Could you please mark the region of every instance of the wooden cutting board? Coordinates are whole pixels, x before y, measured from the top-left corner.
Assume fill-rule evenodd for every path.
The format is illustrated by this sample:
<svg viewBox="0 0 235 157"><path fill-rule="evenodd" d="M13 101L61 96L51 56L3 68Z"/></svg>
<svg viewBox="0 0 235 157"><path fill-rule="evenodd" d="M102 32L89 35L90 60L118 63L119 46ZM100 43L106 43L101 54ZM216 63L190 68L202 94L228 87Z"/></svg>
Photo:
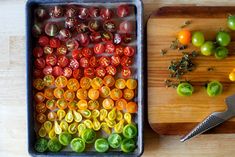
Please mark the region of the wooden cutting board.
<svg viewBox="0 0 235 157"><path fill-rule="evenodd" d="M225 110L226 106L224 100L226 97L235 93L235 84L229 81L228 75L235 66L235 31L232 32L227 29L226 22L228 14L235 14L235 7L163 7L151 15L147 24L147 36L148 80L148 120L153 130L160 134L169 135L175 135L184 134L188 132L212 112ZM228 48L229 48L229 57L223 60L216 60L214 56L207 57L201 55L193 60L197 67L194 71L183 76L191 82L195 89L195 93L190 97L184 97L178 96L175 89L165 87L165 81L169 76L168 66L169 66L172 59L181 58L182 53L177 50L173 50L169 48L171 42L176 38L177 34L181 29L180 26L189 19L192 22L186 28L192 31L201 31L204 33L206 40L215 40L216 32L222 28L229 31L232 37L232 41ZM207 82L213 80L221 81L224 87L223 93L219 96L213 98L208 96L205 87L202 86ZM211 133L235 133L235 118L234 118L209 131ZM195 50L199 51L199 49L189 44L189 48L184 51L188 52ZM160 51L163 49L167 49L167 53L162 56ZM209 67L213 67L214 71L208 71Z"/></svg>

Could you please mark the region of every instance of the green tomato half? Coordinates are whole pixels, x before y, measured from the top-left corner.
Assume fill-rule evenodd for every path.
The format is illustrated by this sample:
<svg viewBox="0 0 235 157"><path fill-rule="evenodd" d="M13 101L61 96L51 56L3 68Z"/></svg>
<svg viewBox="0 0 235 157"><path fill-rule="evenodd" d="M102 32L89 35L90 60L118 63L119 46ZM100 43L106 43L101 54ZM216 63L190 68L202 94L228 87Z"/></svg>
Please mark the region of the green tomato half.
<svg viewBox="0 0 235 157"><path fill-rule="evenodd" d="M48 149L52 152L58 152L62 149L62 145L61 144L57 138L52 138L54 139L49 140L48 145Z"/></svg>
<svg viewBox="0 0 235 157"><path fill-rule="evenodd" d="M46 151L48 147L47 148L48 142L49 141L45 138L40 138L36 141L35 146L36 147L34 147L36 151L41 153Z"/></svg>
<svg viewBox="0 0 235 157"><path fill-rule="evenodd" d="M120 147L122 140L122 138L119 134L115 133L111 133L113 134L109 135L108 140L108 144L109 142L110 147L115 148L115 149Z"/></svg>
<svg viewBox="0 0 235 157"><path fill-rule="evenodd" d="M124 139L121 144L121 150L124 152L128 153L129 152L133 152L134 151L136 147L136 143L135 142L133 139Z"/></svg>
<svg viewBox="0 0 235 157"><path fill-rule="evenodd" d="M81 137L86 143L93 143L95 141L96 135L95 131L89 128L85 129L83 132L82 130Z"/></svg>
<svg viewBox="0 0 235 157"><path fill-rule="evenodd" d="M223 85L218 81L214 81L210 82L207 86L207 94L212 97L212 96L216 96L222 93L223 87Z"/></svg>
<svg viewBox="0 0 235 157"><path fill-rule="evenodd" d="M67 132L62 132L59 136L59 141L62 145L66 146L69 145L72 139L72 135Z"/></svg>
<svg viewBox="0 0 235 157"><path fill-rule="evenodd" d="M191 96L193 93L194 89L192 85L188 83L180 83L177 87L177 94L181 96Z"/></svg>
<svg viewBox="0 0 235 157"><path fill-rule="evenodd" d="M136 137L137 135L137 129L136 125L132 124L127 124L123 129L123 135L124 137L129 139L132 138Z"/></svg>
<svg viewBox="0 0 235 157"><path fill-rule="evenodd" d="M71 141L70 145L71 149L76 152L80 153L84 151L85 149L85 141L83 139L79 138L75 138Z"/></svg>
<svg viewBox="0 0 235 157"><path fill-rule="evenodd" d="M96 140L95 143L95 148L97 152L102 152L100 153L108 151L109 147L109 145L108 141L104 138L100 138Z"/></svg>

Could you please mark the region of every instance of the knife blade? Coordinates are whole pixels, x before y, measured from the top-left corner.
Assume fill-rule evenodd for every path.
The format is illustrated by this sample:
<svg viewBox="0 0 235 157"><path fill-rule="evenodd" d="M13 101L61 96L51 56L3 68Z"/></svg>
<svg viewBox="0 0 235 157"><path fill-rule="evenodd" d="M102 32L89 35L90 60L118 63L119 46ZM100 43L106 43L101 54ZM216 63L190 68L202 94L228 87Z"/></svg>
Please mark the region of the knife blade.
<svg viewBox="0 0 235 157"><path fill-rule="evenodd" d="M225 100L225 102L227 106L227 110L222 112L214 112L211 114L200 123L186 135L181 138L180 141L183 142L190 139L207 131L213 128L227 120L235 116L235 95L234 95L227 97Z"/></svg>

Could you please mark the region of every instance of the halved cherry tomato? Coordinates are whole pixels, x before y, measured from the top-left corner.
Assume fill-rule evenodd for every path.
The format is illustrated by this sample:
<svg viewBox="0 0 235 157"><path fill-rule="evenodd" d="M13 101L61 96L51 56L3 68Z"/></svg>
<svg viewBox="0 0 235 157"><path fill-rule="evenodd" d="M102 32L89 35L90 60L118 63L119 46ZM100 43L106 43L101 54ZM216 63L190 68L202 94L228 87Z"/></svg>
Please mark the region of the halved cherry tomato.
<svg viewBox="0 0 235 157"><path fill-rule="evenodd" d="M88 103L88 109L90 110L94 110L99 108L99 102L96 100L90 100Z"/></svg>
<svg viewBox="0 0 235 157"><path fill-rule="evenodd" d="M89 8L89 14L91 18L95 18L99 16L99 8L97 7L93 7Z"/></svg>
<svg viewBox="0 0 235 157"><path fill-rule="evenodd" d="M38 78L34 80L33 83L34 88L36 88L38 90L42 90L45 86L45 84L43 80L39 78Z"/></svg>
<svg viewBox="0 0 235 157"><path fill-rule="evenodd" d="M127 46L126 46L123 51L124 55L128 56L129 57L133 56L135 53L135 49L133 47Z"/></svg>
<svg viewBox="0 0 235 157"><path fill-rule="evenodd" d="M121 59L121 65L123 66L127 66L125 67L131 66L133 62L131 58L127 56L123 56Z"/></svg>
<svg viewBox="0 0 235 157"><path fill-rule="evenodd" d="M50 47L52 48L56 48L60 47L61 44L59 39L55 38L51 38L50 41Z"/></svg>
<svg viewBox="0 0 235 157"><path fill-rule="evenodd" d="M117 12L118 17L120 17L120 18L128 16L130 12L130 7L127 5L120 5L119 7L118 5Z"/></svg>
<svg viewBox="0 0 235 157"><path fill-rule="evenodd" d="M115 107L116 105L117 110L125 110L127 103L128 102L124 99L120 99L115 102Z"/></svg>
<svg viewBox="0 0 235 157"><path fill-rule="evenodd" d="M58 99L56 103L56 105L58 108L63 110L67 108L68 103L65 99L61 98L62 99Z"/></svg>
<svg viewBox="0 0 235 157"><path fill-rule="evenodd" d="M138 109L138 107L136 103L134 102L129 102L128 104L127 102L126 108L127 112L132 113L136 113Z"/></svg>
<svg viewBox="0 0 235 157"><path fill-rule="evenodd" d="M94 78L95 72L94 68L88 67L89 68L85 68L84 71L84 76L92 78L93 76Z"/></svg>
<svg viewBox="0 0 235 157"><path fill-rule="evenodd" d="M68 39L70 40L66 41L66 46L69 51L71 51L75 49L78 49L79 45L80 46L77 40L73 39Z"/></svg>
<svg viewBox="0 0 235 157"><path fill-rule="evenodd" d="M81 67L85 68L89 66L89 59L85 57L82 57L79 62Z"/></svg>
<svg viewBox="0 0 235 157"><path fill-rule="evenodd" d="M102 8L100 11L100 16L103 20L107 20L111 18L113 14L112 10L108 8Z"/></svg>
<svg viewBox="0 0 235 157"><path fill-rule="evenodd" d="M90 38L93 43L97 43L101 42L102 37L101 36L100 32L93 32L90 34Z"/></svg>
<svg viewBox="0 0 235 157"><path fill-rule="evenodd" d="M119 89L124 89L126 86L126 81L123 79L117 79L115 83L115 87Z"/></svg>
<svg viewBox="0 0 235 157"><path fill-rule="evenodd" d="M82 77L80 81L80 84L81 88L88 89L89 89L91 85L91 81L93 81L88 77Z"/></svg>
<svg viewBox="0 0 235 157"><path fill-rule="evenodd" d="M105 76L106 72L106 71L103 67L100 67L96 68L95 72L97 77L99 77L103 78Z"/></svg>
<svg viewBox="0 0 235 157"><path fill-rule="evenodd" d="M93 68L98 66L98 62L96 57L94 56L93 56L89 59L89 63L90 67L92 67Z"/></svg>
<svg viewBox="0 0 235 157"><path fill-rule="evenodd" d="M78 99L83 99L81 100L86 99L87 99L87 90L83 88L82 88L78 90L77 91L76 95Z"/></svg>
<svg viewBox="0 0 235 157"><path fill-rule="evenodd" d="M122 46L118 45L115 47L115 49L114 54L118 56L122 56L123 54L124 48Z"/></svg>
<svg viewBox="0 0 235 157"><path fill-rule="evenodd" d="M115 45L111 42L106 42L105 48L105 52L110 54L113 53L114 53L115 49Z"/></svg>
<svg viewBox="0 0 235 157"><path fill-rule="evenodd" d="M112 109L114 106L114 101L112 99L108 98L107 98L103 100L102 105L105 109Z"/></svg>
<svg viewBox="0 0 235 157"><path fill-rule="evenodd" d="M94 52L97 54L102 54L105 50L105 46L103 44L99 43L97 44L95 44L94 47Z"/></svg>
<svg viewBox="0 0 235 157"><path fill-rule="evenodd" d="M49 99L51 100L47 100L46 103L46 107L51 110L52 110L52 111L56 109L56 100L54 99Z"/></svg>
<svg viewBox="0 0 235 157"><path fill-rule="evenodd" d="M110 88L107 86L103 86L99 89L101 97L106 98L110 95Z"/></svg>
<svg viewBox="0 0 235 157"><path fill-rule="evenodd" d="M71 110L76 110L77 108L77 102L74 100L68 103L68 108Z"/></svg>
<svg viewBox="0 0 235 157"><path fill-rule="evenodd" d="M191 41L191 32L188 30L181 30L178 34L178 39L180 43L184 45L188 45Z"/></svg>
<svg viewBox="0 0 235 157"><path fill-rule="evenodd" d="M77 36L77 38L79 42L81 45L81 46L85 47L88 46L89 42L90 44L90 39L88 35L89 34L83 33L79 33Z"/></svg>
<svg viewBox="0 0 235 157"><path fill-rule="evenodd" d="M37 58L34 62L35 67L39 69L43 69L45 67L46 63L44 58L40 57L41 58Z"/></svg>
<svg viewBox="0 0 235 157"><path fill-rule="evenodd" d="M34 78L42 78L43 76L43 72L41 70L34 68L33 74Z"/></svg>
<svg viewBox="0 0 235 157"><path fill-rule="evenodd" d="M75 59L70 59L70 62L69 67L73 69L73 70L78 69L79 66L79 62Z"/></svg>
<svg viewBox="0 0 235 157"><path fill-rule="evenodd" d="M63 70L63 76L68 77L66 78L70 78L71 77L73 72L71 68L69 67L65 67Z"/></svg>
<svg viewBox="0 0 235 157"><path fill-rule="evenodd" d="M48 88L44 90L44 95L46 99L53 99L54 97L53 89L52 88Z"/></svg>
<svg viewBox="0 0 235 157"><path fill-rule="evenodd" d="M128 88L123 91L123 96L126 100L130 100L134 98L134 91L132 89L128 89Z"/></svg>
<svg viewBox="0 0 235 157"><path fill-rule="evenodd" d="M99 91L96 89L90 89L88 92L88 96L91 100L95 100L99 98Z"/></svg>
<svg viewBox="0 0 235 157"><path fill-rule="evenodd" d="M127 78L131 76L131 69L128 67L123 67L122 70L122 76L125 78Z"/></svg>
<svg viewBox="0 0 235 157"><path fill-rule="evenodd" d="M62 68L58 66L54 66L52 72L52 73L55 77L59 76L63 74L63 69Z"/></svg>
<svg viewBox="0 0 235 157"><path fill-rule="evenodd" d="M58 60L57 65L63 68L67 66L69 63L69 59L64 55L60 55L58 58Z"/></svg>
<svg viewBox="0 0 235 157"><path fill-rule="evenodd" d="M137 85L137 81L134 79L128 79L126 82L126 84L127 88L132 89L136 89Z"/></svg>
<svg viewBox="0 0 235 157"><path fill-rule="evenodd" d="M66 114L65 110L59 109L58 111L57 109L57 115L59 121L60 119L60 121L64 118Z"/></svg>
<svg viewBox="0 0 235 157"><path fill-rule="evenodd" d="M77 59L78 60L82 58L82 55L81 50L75 49L72 51L72 58Z"/></svg>
<svg viewBox="0 0 235 157"><path fill-rule="evenodd" d="M78 79L82 77L82 71L80 69L77 69L73 70L73 77L76 79Z"/></svg>
<svg viewBox="0 0 235 157"><path fill-rule="evenodd" d="M104 77L103 82L106 86L111 87L115 84L115 80L113 76L109 75L108 75Z"/></svg>
<svg viewBox="0 0 235 157"><path fill-rule="evenodd" d="M43 56L43 49L40 47L36 47L33 49L33 53L34 57L38 58Z"/></svg>
<svg viewBox="0 0 235 157"><path fill-rule="evenodd" d="M42 113L46 112L47 109L45 104L43 103L39 103L37 104L36 105L36 109L37 113Z"/></svg>
<svg viewBox="0 0 235 157"><path fill-rule="evenodd" d="M121 90L116 88L115 88L111 90L110 96L113 100L117 100L121 98L123 94Z"/></svg>
<svg viewBox="0 0 235 157"><path fill-rule="evenodd" d="M120 64L121 60L119 56L115 56L115 55L111 57L111 64L114 66L118 66Z"/></svg>
<svg viewBox="0 0 235 157"><path fill-rule="evenodd" d="M45 99L44 94L41 92L37 92L34 96L34 100L38 103L40 103L44 101Z"/></svg>
<svg viewBox="0 0 235 157"><path fill-rule="evenodd" d="M57 114L55 112L51 111L52 112L49 112L47 116L48 120L53 121L55 121L57 118Z"/></svg>
<svg viewBox="0 0 235 157"><path fill-rule="evenodd" d="M73 101L75 97L75 93L71 90L66 90L64 94L64 99L70 102L71 101Z"/></svg>
<svg viewBox="0 0 235 157"><path fill-rule="evenodd" d="M38 44L43 47L49 44L49 38L47 36L43 35L44 36L40 36L38 40Z"/></svg>
<svg viewBox="0 0 235 157"><path fill-rule="evenodd" d="M46 115L42 113L38 113L40 114L37 114L36 118L37 122L41 123L41 124L45 122L46 120Z"/></svg>
<svg viewBox="0 0 235 157"><path fill-rule="evenodd" d="M67 52L67 47L64 45L62 45L56 49L56 53L59 55L65 55Z"/></svg>
<svg viewBox="0 0 235 157"><path fill-rule="evenodd" d="M52 54L53 52L53 48L50 47L50 46L46 46L43 48L44 54L49 55L47 54Z"/></svg>
<svg viewBox="0 0 235 157"><path fill-rule="evenodd" d="M86 47L82 49L82 55L87 58L91 58L89 57L93 56L93 52L91 48Z"/></svg>
<svg viewBox="0 0 235 157"><path fill-rule="evenodd" d="M88 105L87 101L85 100L79 100L77 103L77 107L81 110L83 110L87 109Z"/></svg>
<svg viewBox="0 0 235 157"><path fill-rule="evenodd" d="M48 67L48 65L43 68L43 73L44 75L48 75L52 74L53 68L52 70L52 66L49 65Z"/></svg>
<svg viewBox="0 0 235 157"><path fill-rule="evenodd" d="M107 74L114 76L115 75L117 71L115 67L111 65L109 66L107 66L106 69Z"/></svg>
<svg viewBox="0 0 235 157"><path fill-rule="evenodd" d="M53 54L48 54L46 57L46 64L51 66L55 66L57 62L57 56Z"/></svg>
<svg viewBox="0 0 235 157"><path fill-rule="evenodd" d="M103 57L99 58L99 64L104 67L108 67L106 66L110 65L111 61L110 61L109 57L105 56L101 56Z"/></svg>
<svg viewBox="0 0 235 157"><path fill-rule="evenodd" d="M101 88L103 84L103 80L101 78L97 77L96 77L92 79L91 84L92 88L97 89Z"/></svg>
<svg viewBox="0 0 235 157"><path fill-rule="evenodd" d="M54 96L59 99L60 98L62 98L64 93L64 90L61 88L55 88L53 94L54 92Z"/></svg>
<svg viewBox="0 0 235 157"><path fill-rule="evenodd" d="M72 78L70 79L69 79L67 84L67 88L73 91L77 91L78 90L80 86L78 81L77 80L77 79Z"/></svg>
<svg viewBox="0 0 235 157"><path fill-rule="evenodd" d="M67 83L68 82L66 77L64 76L60 76L56 78L55 82L55 86L61 88L62 88L66 87Z"/></svg>
<svg viewBox="0 0 235 157"><path fill-rule="evenodd" d="M50 75L45 75L43 79L45 86L49 86L53 85L55 80L54 76Z"/></svg>

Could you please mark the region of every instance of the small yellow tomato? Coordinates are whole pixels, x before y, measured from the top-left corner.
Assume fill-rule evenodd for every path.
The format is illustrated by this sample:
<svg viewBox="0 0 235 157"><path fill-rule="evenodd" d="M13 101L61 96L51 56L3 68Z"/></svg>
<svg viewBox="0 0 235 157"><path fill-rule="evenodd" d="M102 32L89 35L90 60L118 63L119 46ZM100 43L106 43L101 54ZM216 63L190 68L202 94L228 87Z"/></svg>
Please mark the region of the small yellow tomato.
<svg viewBox="0 0 235 157"><path fill-rule="evenodd" d="M95 100L99 98L99 91L96 89L90 89L88 92L88 96L91 100Z"/></svg>

